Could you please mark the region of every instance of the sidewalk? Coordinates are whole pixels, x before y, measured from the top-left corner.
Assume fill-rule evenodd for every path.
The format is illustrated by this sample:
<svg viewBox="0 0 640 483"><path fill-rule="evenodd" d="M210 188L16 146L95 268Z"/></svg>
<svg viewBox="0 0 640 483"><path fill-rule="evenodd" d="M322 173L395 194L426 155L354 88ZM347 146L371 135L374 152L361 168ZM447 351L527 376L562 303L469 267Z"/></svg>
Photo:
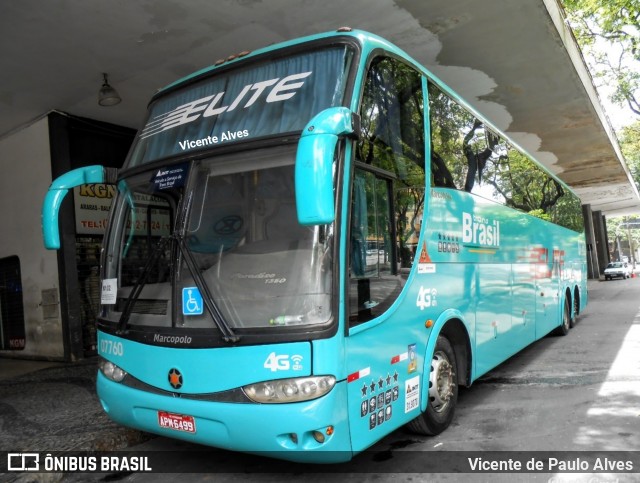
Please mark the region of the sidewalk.
<svg viewBox="0 0 640 483"><path fill-rule="evenodd" d="M22 452L75 450L82 451L101 451L122 449L150 438L147 434L119 426L110 421L102 409L96 393L95 384L97 368L97 357L74 363L58 363L9 359L1 358L0 363L0 451Z"/></svg>

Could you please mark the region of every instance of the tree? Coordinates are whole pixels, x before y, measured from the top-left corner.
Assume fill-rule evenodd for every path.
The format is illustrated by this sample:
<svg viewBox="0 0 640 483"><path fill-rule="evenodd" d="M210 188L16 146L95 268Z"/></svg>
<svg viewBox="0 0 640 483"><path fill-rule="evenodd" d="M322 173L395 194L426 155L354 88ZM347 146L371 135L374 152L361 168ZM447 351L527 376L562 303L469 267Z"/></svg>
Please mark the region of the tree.
<svg viewBox="0 0 640 483"><path fill-rule="evenodd" d="M609 251L611 260L621 260L623 255L630 255L632 260L636 263L639 261L635 259L635 251L640 245L640 220L636 217L625 216L621 217L615 217L607 218L607 233L609 244ZM620 253L619 249L622 249L622 253Z"/></svg>
<svg viewBox="0 0 640 483"><path fill-rule="evenodd" d="M595 78L616 86L611 100L621 105L627 105L636 115L640 116L640 2L636 0L562 0L567 12L567 18L583 51L589 55L592 72Z"/></svg>
<svg viewBox="0 0 640 483"><path fill-rule="evenodd" d="M640 189L640 121L636 121L635 123L625 127L622 129L619 135L619 139L622 151L637 187Z"/></svg>

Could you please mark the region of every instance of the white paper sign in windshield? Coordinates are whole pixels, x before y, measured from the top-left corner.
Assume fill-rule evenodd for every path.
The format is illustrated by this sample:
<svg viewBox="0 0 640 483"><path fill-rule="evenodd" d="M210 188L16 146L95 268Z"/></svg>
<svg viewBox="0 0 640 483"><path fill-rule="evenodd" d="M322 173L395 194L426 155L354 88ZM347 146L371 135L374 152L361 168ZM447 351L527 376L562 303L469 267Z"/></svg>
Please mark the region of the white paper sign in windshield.
<svg viewBox="0 0 640 483"><path fill-rule="evenodd" d="M261 63L205 79L159 99L151 106L149 119L141 131L129 166L135 166L166 157L214 147L220 145L284 133L299 132L314 115L329 107L340 105L343 97L350 55L346 47L340 46L306 53Z"/></svg>

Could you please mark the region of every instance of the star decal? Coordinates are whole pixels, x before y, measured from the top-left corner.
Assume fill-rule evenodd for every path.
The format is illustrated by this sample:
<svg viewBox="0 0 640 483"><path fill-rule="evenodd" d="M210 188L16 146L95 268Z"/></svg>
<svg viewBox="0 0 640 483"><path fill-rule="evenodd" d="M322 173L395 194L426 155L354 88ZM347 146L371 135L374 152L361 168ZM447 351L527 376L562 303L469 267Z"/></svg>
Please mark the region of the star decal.
<svg viewBox="0 0 640 483"><path fill-rule="evenodd" d="M168 378L168 380L171 386L175 389L180 389L182 386L183 382L183 378L181 374L177 369L173 368L169 371Z"/></svg>

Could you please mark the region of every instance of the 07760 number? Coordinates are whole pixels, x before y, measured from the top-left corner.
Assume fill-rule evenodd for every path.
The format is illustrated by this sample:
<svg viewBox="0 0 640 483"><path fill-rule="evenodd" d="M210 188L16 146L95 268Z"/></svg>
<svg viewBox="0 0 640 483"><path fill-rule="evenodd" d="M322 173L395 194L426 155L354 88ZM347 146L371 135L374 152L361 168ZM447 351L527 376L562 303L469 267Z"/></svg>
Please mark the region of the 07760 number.
<svg viewBox="0 0 640 483"><path fill-rule="evenodd" d="M103 339L100 343L100 353L110 355L121 356L124 354L124 350L122 342L107 339Z"/></svg>

